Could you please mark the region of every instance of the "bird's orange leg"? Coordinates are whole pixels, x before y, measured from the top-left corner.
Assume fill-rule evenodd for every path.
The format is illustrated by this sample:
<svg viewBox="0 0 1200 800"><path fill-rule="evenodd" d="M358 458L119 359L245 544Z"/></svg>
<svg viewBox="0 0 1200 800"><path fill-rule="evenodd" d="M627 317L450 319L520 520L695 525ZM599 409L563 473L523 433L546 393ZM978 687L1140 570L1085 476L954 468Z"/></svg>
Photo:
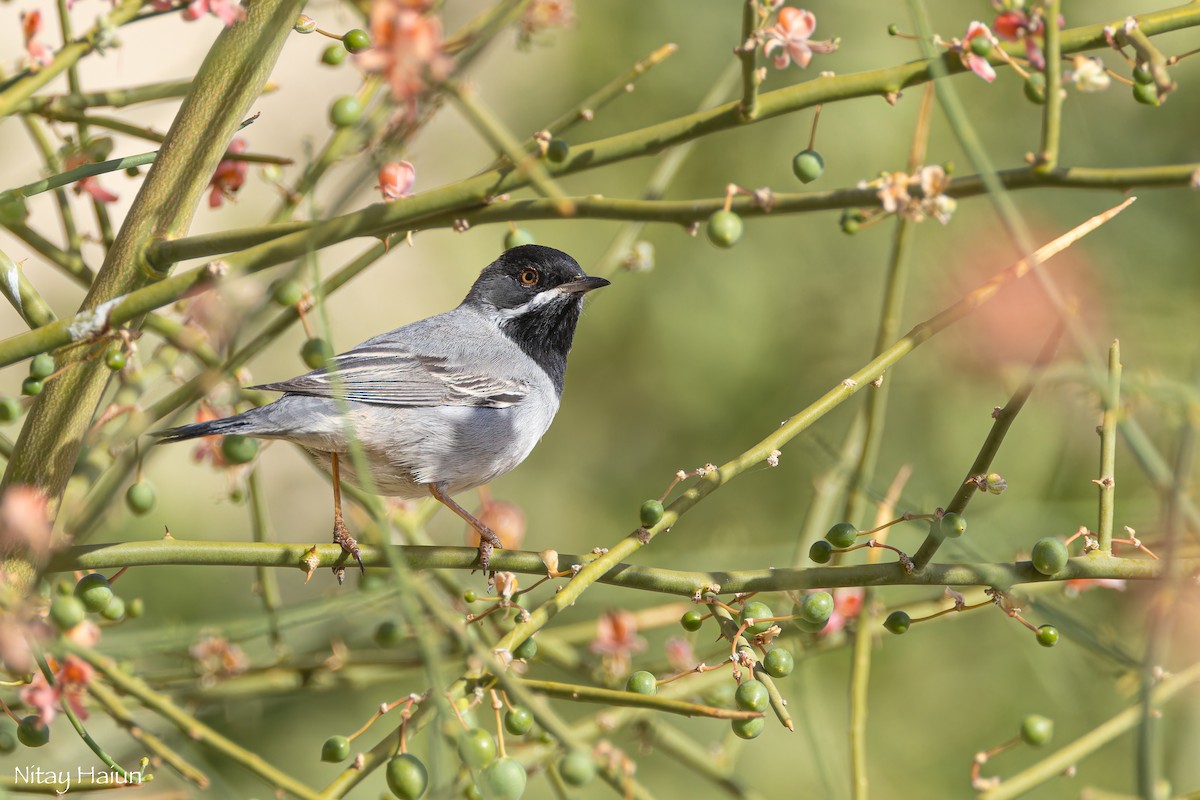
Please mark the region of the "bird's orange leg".
<svg viewBox="0 0 1200 800"><path fill-rule="evenodd" d="M431 495L470 525L480 536L479 552L480 566L486 573L489 569L490 559L493 550L502 548L501 540L497 534L457 503L446 493L443 485L434 483L428 485Z"/></svg>
<svg viewBox="0 0 1200 800"><path fill-rule="evenodd" d="M345 553L353 557L360 567L361 572L365 575L365 567L362 560L360 549L356 540L349 532L344 522L341 503L341 493L339 461L337 453L331 453L331 472L333 485L334 503L334 515L333 542L339 545ZM332 567L338 576L339 584L344 579L344 569L338 566Z"/></svg>

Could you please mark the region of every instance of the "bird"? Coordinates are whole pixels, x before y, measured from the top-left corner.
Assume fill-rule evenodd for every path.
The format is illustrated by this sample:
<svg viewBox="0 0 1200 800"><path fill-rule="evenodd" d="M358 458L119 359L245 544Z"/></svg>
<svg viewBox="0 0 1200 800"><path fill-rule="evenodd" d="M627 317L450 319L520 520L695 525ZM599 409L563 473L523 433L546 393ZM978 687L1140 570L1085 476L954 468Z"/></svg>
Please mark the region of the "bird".
<svg viewBox="0 0 1200 800"><path fill-rule="evenodd" d="M409 499L430 495L468 523L479 535L479 567L488 575L493 550L501 547L499 536L454 500L452 496L488 483L521 464L550 427L560 404L569 353L586 294L611 282L587 274L570 254L546 246L528 244L510 248L480 272L463 301L455 308L370 338L305 375L249 388L283 392L275 401L234 415L157 431L160 444L208 436L236 434L252 438L285 440L299 445L332 477L334 508L333 541L366 572L358 545L344 523L341 506L341 480L380 495ZM359 445L366 476L357 475L352 443Z"/></svg>

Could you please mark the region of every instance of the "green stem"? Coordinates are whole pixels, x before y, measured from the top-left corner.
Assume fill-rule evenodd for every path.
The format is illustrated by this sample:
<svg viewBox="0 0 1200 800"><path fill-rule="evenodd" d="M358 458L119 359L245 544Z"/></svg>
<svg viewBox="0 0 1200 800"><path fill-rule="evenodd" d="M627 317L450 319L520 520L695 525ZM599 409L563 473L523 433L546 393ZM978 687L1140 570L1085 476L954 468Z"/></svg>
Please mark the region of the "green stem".
<svg viewBox="0 0 1200 800"><path fill-rule="evenodd" d="M717 719L736 720L751 719L761 717L761 712L721 708L651 695L573 684L523 678L519 683L534 692L552 697L580 702L602 703L609 706L638 708L693 717L705 717Z"/></svg>
<svg viewBox="0 0 1200 800"><path fill-rule="evenodd" d="M256 568L258 590L267 619L271 644L277 653L282 651L284 646L279 621L279 610L282 604L277 576L273 570L261 566ZM268 542L271 538L270 525L258 468L254 467L247 476L247 485L254 542Z"/></svg>
<svg viewBox="0 0 1200 800"><path fill-rule="evenodd" d="M855 800L867 800L869 793L869 783L867 769L867 729L869 681L871 668L871 649L874 643L877 620L871 604L875 601L869 588L864 595L862 612L855 626L851 665L850 688L850 717L849 728L850 750L851 796Z"/></svg>
<svg viewBox="0 0 1200 800"><path fill-rule="evenodd" d="M161 82L128 88L106 90L95 92L31 98L15 105L12 112L27 114L31 113L52 115L68 112L78 112L95 107L106 107L119 108L142 103L181 98L187 95L192 86L192 80Z"/></svg>
<svg viewBox="0 0 1200 800"><path fill-rule="evenodd" d="M722 759L715 759L708 748L675 727L655 719L644 719L639 722L638 730L654 749L675 760L689 773L699 775L739 800L766 800L755 788L746 785L738 771Z"/></svg>
<svg viewBox="0 0 1200 800"><path fill-rule="evenodd" d="M1062 70L1060 17L1061 13L1061 0L1047 0L1043 10L1044 32L1045 82L1046 102L1043 115L1041 149L1035 160L1035 171L1051 171L1057 166L1061 133L1062 105Z"/></svg>
<svg viewBox="0 0 1200 800"><path fill-rule="evenodd" d="M83 165L74 169L0 193L0 204L22 198L26 198L43 192L74 183L85 178L145 165L154 162L158 154L157 150L121 158Z"/></svg>
<svg viewBox="0 0 1200 800"><path fill-rule="evenodd" d="M53 311L29 281L23 270L8 257L4 252L0 250L0 292L6 297L23 320L33 329L54 322L57 318Z"/></svg>
<svg viewBox="0 0 1200 800"><path fill-rule="evenodd" d="M741 39L736 52L741 64L742 90L742 98L739 110L743 121L752 121L758 114L758 89L760 81L757 72L757 41L754 37L758 23L758 0L741 0L742 8Z"/></svg>
<svg viewBox="0 0 1200 800"><path fill-rule="evenodd" d="M1097 531L1099 546L1102 551L1111 553L1114 522L1115 482L1115 458L1117 421L1120 415L1120 386L1122 370L1119 341L1114 340L1109 349L1108 360L1108 383L1102 395L1102 420L1100 428L1100 476L1097 482L1099 490L1098 527Z"/></svg>

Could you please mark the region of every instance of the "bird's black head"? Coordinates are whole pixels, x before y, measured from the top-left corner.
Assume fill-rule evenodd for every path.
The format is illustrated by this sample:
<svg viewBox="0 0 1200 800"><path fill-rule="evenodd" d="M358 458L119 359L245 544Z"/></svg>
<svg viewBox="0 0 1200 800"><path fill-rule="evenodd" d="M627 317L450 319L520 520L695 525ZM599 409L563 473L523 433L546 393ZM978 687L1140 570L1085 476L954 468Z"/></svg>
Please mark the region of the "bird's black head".
<svg viewBox="0 0 1200 800"><path fill-rule="evenodd" d="M524 245L510 249L482 271L463 303L493 319L501 330L546 371L560 393L565 375L566 361L586 293L609 284L607 280L586 275L574 258L559 250L537 245Z"/></svg>

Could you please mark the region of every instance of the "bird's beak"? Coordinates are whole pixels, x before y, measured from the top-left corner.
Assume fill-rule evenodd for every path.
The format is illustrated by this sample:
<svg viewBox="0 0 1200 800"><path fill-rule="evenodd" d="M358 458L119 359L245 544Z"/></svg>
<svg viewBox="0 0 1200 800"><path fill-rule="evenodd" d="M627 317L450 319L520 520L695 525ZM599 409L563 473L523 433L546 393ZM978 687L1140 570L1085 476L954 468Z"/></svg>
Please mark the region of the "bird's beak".
<svg viewBox="0 0 1200 800"><path fill-rule="evenodd" d="M596 289L609 285L611 282L604 278L589 276L583 276L569 282L562 284L557 287L558 291L567 294L584 294Z"/></svg>

